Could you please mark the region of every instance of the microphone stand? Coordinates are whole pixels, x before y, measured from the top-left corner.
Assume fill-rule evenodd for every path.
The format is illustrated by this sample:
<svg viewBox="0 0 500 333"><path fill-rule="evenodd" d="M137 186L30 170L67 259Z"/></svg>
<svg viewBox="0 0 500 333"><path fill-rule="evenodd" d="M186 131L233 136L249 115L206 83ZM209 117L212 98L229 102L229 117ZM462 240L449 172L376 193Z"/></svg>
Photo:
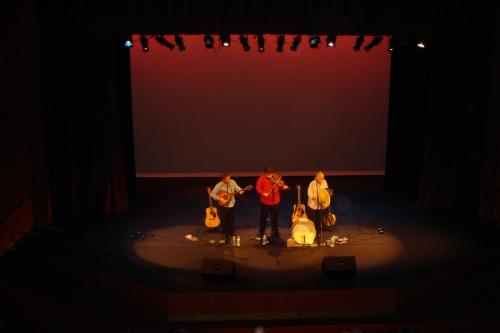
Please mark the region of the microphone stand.
<svg viewBox="0 0 500 333"><path fill-rule="evenodd" d="M226 191L228 200L224 206L224 219L225 225L223 226L225 238L226 238L229 236L225 233L228 231L229 225L228 217L229 219L229 206L231 198L231 196L230 191L229 193L230 187L228 183L226 186ZM231 239L230 239L226 241L228 241L229 244L231 241Z"/></svg>
<svg viewBox="0 0 500 333"><path fill-rule="evenodd" d="M273 218L274 194L274 189L276 185L275 181L272 185L271 190L271 194L270 192L271 198L271 208L270 213L271 231L271 236L273 233ZM273 243L274 244L276 240L272 239ZM278 221L276 221L276 224L278 224ZM278 226L277 227L278 229Z"/></svg>
<svg viewBox="0 0 500 333"><path fill-rule="evenodd" d="M317 245L321 246L322 244L322 203L320 206L319 188L318 183L315 179L316 185L317 199L317 205L316 218L318 221L318 222L320 225L319 244Z"/></svg>
<svg viewBox="0 0 500 333"><path fill-rule="evenodd" d="M273 229L273 209L277 209L276 210L275 214L277 218L277 211L278 209L277 204L275 208L273 208L274 204L274 188L277 186L278 182L281 179L275 180L272 178L269 180L272 182L271 191L270 189L271 203L270 215L271 227L271 236L273 232L272 227ZM276 218L277 219L276 222L278 231L279 233L278 224L278 219Z"/></svg>

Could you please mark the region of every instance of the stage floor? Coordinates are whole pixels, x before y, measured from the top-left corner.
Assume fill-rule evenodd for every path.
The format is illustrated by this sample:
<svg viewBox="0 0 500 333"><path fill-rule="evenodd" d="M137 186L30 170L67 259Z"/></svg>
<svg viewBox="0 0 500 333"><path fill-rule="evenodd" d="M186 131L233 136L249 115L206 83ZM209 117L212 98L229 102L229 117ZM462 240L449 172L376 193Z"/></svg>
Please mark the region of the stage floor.
<svg viewBox="0 0 500 333"><path fill-rule="evenodd" d="M286 242L291 235L290 220L297 193L292 191L283 194L279 215L283 245L272 244L262 247L255 238L259 219L259 205L256 193L251 192L238 199L236 214L236 232L241 238L241 246L219 245L220 234L204 227L205 212L208 202L206 187L215 185L216 179L204 179L144 180L140 182L134 210L130 216L92 223L75 225L71 230L74 241L85 250L80 251L96 264L154 288L167 291L287 290L332 288L344 288L345 284L324 276L321 267L324 256L354 256L357 264L356 280L349 282L352 287L393 287L443 266L468 252L478 241L468 229L469 223L444 216L422 211L415 207L415 199L408 195L384 191L382 177L345 177L330 180L336 192L333 207L337 220L335 227L324 231L324 240L334 235L348 238L347 243L329 247L287 247ZM234 261L236 268L234 279L224 283L212 283L201 276L201 263L204 258L228 259ZM306 188L308 178L291 177L287 180L293 189L297 183ZM242 185L253 184L255 179L235 179ZM192 241L186 238L188 234L195 236L199 241ZM379 233L379 228L383 228L384 233Z"/></svg>

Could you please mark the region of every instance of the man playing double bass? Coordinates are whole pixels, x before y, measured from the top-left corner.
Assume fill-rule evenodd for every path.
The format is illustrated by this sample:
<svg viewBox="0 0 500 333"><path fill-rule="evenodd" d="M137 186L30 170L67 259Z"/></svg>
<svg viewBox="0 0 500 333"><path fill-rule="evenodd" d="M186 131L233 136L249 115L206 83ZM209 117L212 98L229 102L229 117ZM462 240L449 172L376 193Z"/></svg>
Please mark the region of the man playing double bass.
<svg viewBox="0 0 500 333"><path fill-rule="evenodd" d="M276 174L274 170L271 166L267 166L263 174L258 179L255 188L259 195L261 214L258 236L262 237L265 234L267 217L271 216L271 241L280 241L280 235L278 227L278 211L280 200L280 191L290 188L282 181L280 176Z"/></svg>

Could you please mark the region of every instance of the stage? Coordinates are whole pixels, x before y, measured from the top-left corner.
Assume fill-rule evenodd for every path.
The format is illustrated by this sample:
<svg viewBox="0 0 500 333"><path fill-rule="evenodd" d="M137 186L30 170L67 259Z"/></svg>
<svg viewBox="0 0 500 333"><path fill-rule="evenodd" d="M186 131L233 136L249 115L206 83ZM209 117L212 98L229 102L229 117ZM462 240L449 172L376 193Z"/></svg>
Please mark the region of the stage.
<svg viewBox="0 0 500 333"><path fill-rule="evenodd" d="M439 267L467 252L474 241L458 222L448 217L421 211L415 207L415 199L408 195L383 191L383 177L340 177L330 181L335 187L333 210L337 217L336 226L322 230L324 241L332 236L346 237L348 242L333 246L309 246L287 247L287 241L291 236L291 213L297 194L292 191L283 194L278 220L283 243L262 246L256 237L260 211L256 193L251 191L238 199L236 213L236 234L241 236L241 245L237 247L220 243L220 233L204 227L205 209L208 205L206 187L214 184L217 179L179 179L165 180L151 179L139 181L137 205L130 216L75 226L71 232L81 246L90 248L109 270L118 267L127 268L120 272L157 289L168 291L226 291L311 289L339 287L337 283L323 274L322 261L327 256L355 256L357 269L356 277L350 284L360 287L393 287ZM234 278L224 283L208 283L200 274L202 259L229 259L235 263ZM289 177L290 186L307 183L307 178ZM235 179L243 185L252 184L253 178ZM197 237L197 241L189 240L186 235Z"/></svg>
<svg viewBox="0 0 500 333"><path fill-rule="evenodd" d="M498 273L495 265L498 255L495 232L491 233L479 226L472 228L473 222L416 209L415 198L408 194L386 190L383 177L332 177L329 182L335 190L333 210L337 217L336 226L324 230L324 240L334 235L348 238L347 243L330 246L287 247L287 240L291 235L291 222L292 209L297 197L293 191L283 193L279 215L282 243L263 246L255 239L260 212L256 192L250 192L237 199L236 230L241 239L239 247L219 243L220 234L203 226L208 202L206 187L214 185L217 179L186 178L180 179L139 179L131 215L109 219L91 218L44 227L37 227L25 236L8 257L8 273L21 280L31 275L42 276L50 272L50 277L42 278L40 287L64 296L71 293L77 305L86 297L89 309L94 308L94 298L101 299L102 305L123 303L133 304L130 321L156 320L160 326L166 322L193 327L211 327L212 323L224 323L233 330L240 325L288 326L291 320L296 325L326 325L327 331L339 323L353 323L370 331L393 331L406 327L417 327L422 319L432 320L437 312L441 318L437 326L448 325L444 320L454 320L454 325L463 325L456 321L464 311L468 312L466 325L494 310L482 300L483 294L490 294ZM321 268L325 258L353 258L356 265L349 275L342 275ZM206 277L202 261L234 264L231 274ZM303 177L286 177L290 187L307 184L310 179ZM255 178L235 178L241 185L254 184ZM193 241L185 237L190 234L199 240ZM345 326L338 326L336 332L343 332ZM117 311L116 318L123 316Z"/></svg>

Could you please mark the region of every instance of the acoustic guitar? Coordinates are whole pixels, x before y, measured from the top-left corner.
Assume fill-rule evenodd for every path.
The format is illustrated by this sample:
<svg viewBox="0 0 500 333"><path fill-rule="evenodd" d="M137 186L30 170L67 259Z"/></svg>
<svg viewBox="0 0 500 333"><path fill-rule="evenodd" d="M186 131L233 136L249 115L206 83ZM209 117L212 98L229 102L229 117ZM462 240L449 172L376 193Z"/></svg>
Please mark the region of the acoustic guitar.
<svg viewBox="0 0 500 333"><path fill-rule="evenodd" d="M292 222L295 223L299 221L299 219L307 219L307 215L305 209L305 205L301 203L301 187L302 186L298 185L296 186L297 190L297 203L298 204L294 205L294 210L292 216Z"/></svg>
<svg viewBox="0 0 500 333"><path fill-rule="evenodd" d="M216 207L213 206L213 203L211 194L212 192L210 187L207 188L207 189L209 200L209 205L210 205L206 210L206 214L205 223L206 227L210 228L214 228L219 226L220 225L220 221L219 216L218 216Z"/></svg>
<svg viewBox="0 0 500 333"><path fill-rule="evenodd" d="M231 200L232 196L236 195L235 194L234 192L220 191L216 194L219 198L218 203L222 206L227 206ZM242 189L243 192L249 191L253 189L253 185L249 185Z"/></svg>

